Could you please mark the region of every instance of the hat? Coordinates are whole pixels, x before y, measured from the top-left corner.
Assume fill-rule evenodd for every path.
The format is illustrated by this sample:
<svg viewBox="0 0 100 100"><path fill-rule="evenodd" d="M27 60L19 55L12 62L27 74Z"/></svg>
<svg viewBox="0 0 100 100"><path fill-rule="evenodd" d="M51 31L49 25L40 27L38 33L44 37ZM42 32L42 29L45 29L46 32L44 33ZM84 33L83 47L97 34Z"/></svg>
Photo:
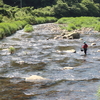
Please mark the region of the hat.
<svg viewBox="0 0 100 100"><path fill-rule="evenodd" d="M86 43L85 40L84 43Z"/></svg>

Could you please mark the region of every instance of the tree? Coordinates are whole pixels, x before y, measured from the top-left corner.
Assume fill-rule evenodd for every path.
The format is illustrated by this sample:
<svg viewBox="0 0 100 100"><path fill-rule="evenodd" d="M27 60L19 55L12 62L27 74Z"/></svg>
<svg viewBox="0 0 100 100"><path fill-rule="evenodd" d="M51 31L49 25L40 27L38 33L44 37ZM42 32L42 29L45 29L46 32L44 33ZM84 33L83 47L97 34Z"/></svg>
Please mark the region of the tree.
<svg viewBox="0 0 100 100"><path fill-rule="evenodd" d="M98 16L99 15L99 11L100 11L98 6L96 6L96 4L92 1L91 3L91 0L82 0L82 4L84 4L88 9L88 13L87 11L89 17L90 16Z"/></svg>
<svg viewBox="0 0 100 100"><path fill-rule="evenodd" d="M72 7L71 11L73 14L71 15L78 16L87 16L88 9L85 5L81 3L77 3L77 4L72 6L71 9Z"/></svg>
<svg viewBox="0 0 100 100"><path fill-rule="evenodd" d="M70 16L69 13L69 8L67 4L68 3L62 3L58 2L57 5L54 5L52 10L55 14L56 17L65 17L66 15L66 17Z"/></svg>
<svg viewBox="0 0 100 100"><path fill-rule="evenodd" d="M65 0L65 1L69 6L73 6L72 5L77 3L81 3L82 0Z"/></svg>
<svg viewBox="0 0 100 100"><path fill-rule="evenodd" d="M81 8L79 7L76 6L78 5L72 5L72 7L70 7L70 12L71 16L78 17L76 16L81 16Z"/></svg>
<svg viewBox="0 0 100 100"><path fill-rule="evenodd" d="M0 6L4 5L3 4L3 0L0 0Z"/></svg>

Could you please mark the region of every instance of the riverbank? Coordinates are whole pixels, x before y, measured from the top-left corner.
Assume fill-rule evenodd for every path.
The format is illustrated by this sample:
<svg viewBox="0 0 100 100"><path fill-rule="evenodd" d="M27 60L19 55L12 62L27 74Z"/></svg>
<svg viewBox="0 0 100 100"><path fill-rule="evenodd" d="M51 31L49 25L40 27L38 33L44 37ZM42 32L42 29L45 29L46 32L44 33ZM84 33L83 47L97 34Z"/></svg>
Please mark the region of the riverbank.
<svg viewBox="0 0 100 100"><path fill-rule="evenodd" d="M71 32L72 33L76 32L81 34L82 33L87 32L87 33L92 30L92 31L96 32L100 32L99 18L97 17L98 18L94 17L80 17L74 18L74 17L69 18L65 17L67 18L62 18L57 21L57 18L51 17L39 17L35 18L29 17L31 18L26 18L25 20L12 22L13 23L0 23L0 39L2 39L6 37L6 36L10 36L11 35L17 31L23 28L24 28L25 25L30 24L38 24L43 23L41 24L48 22L56 22L56 25L51 24L51 25L44 27L40 27L42 28L46 28L50 30L51 29L53 33L56 31L60 32L62 34L59 36L54 37L57 38L67 38L66 35L67 35ZM58 22L58 26L57 24ZM95 21L92 21L93 20Z"/></svg>
<svg viewBox="0 0 100 100"><path fill-rule="evenodd" d="M8 36L10 36L16 32L17 31L24 28L25 26L25 25L29 24L34 25L34 24L38 24L42 23L40 24L45 23L49 22L47 23L52 22L58 21L57 20L57 18L53 17L27 17L23 19L18 21L12 21L12 23L7 22L3 23L0 23L0 39L2 39Z"/></svg>

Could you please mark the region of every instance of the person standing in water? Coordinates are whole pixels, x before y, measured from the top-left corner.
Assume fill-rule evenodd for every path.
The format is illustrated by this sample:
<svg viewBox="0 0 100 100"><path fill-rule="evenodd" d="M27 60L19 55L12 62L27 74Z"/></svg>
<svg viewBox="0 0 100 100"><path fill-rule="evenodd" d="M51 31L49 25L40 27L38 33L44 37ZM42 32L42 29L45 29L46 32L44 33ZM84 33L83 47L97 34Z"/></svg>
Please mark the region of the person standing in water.
<svg viewBox="0 0 100 100"><path fill-rule="evenodd" d="M84 40L84 45L82 47L86 56L87 53L87 50L88 46Z"/></svg>

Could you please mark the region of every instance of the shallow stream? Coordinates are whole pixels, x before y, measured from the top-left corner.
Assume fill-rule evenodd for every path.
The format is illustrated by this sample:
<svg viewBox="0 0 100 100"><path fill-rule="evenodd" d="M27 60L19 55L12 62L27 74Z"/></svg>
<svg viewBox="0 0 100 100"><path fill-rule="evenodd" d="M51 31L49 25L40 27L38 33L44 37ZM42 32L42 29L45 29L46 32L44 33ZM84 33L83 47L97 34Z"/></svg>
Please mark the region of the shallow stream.
<svg viewBox="0 0 100 100"><path fill-rule="evenodd" d="M59 31L52 31L49 27L49 29L45 27L51 25L57 25L52 23L50 23L46 24L34 25L34 31L30 33L26 33L21 30L17 31L15 34L0 41L0 100L97 100L97 91L100 85L100 52L96 52L100 49L100 43L99 36L100 38L100 33L92 32L94 31L86 32L80 36L84 39L83 40L79 39L67 40L69 39L64 39L56 40L52 38L55 36L61 34ZM51 82L42 83L26 82L24 77L28 77L32 75L35 75L52 80ZM86 57L84 54L80 49L83 43L83 41L86 41L89 46ZM10 55L7 49L9 46L13 46L17 49L16 50L14 54ZM69 49L75 49L76 53L67 52L67 50L71 50ZM91 46L92 43L96 43L96 45Z"/></svg>

